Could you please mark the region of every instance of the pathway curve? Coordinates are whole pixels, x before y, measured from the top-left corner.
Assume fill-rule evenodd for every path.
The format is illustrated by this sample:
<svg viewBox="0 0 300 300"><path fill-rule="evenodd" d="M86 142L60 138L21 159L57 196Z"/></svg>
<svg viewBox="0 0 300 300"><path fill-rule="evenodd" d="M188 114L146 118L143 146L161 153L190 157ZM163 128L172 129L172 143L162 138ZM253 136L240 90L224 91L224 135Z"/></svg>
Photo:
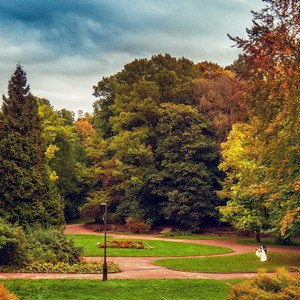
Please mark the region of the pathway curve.
<svg viewBox="0 0 300 300"><path fill-rule="evenodd" d="M160 266L154 265L153 262L160 259L171 258L169 257L110 257L107 259L119 265L121 272L113 274L108 274L109 281L111 279L223 279L221 280L240 278L250 278L256 275L256 273L238 273L222 274L176 271ZM235 252L219 255L231 255L245 253L254 251L254 247L247 245L237 244L234 239L206 240L195 240L162 238L152 235L138 235L138 239L159 240L177 242L212 245L229 248ZM24 274L18 273L0 273L0 279L15 279L19 278L26 279L96 279L102 280L102 274L34 274L28 273ZM92 231L86 228L81 224L74 225L68 225L65 231L68 234L89 234L102 235L104 233ZM268 247L269 251L286 252L300 252L300 249L273 247ZM112 238L129 239L137 239L137 235L127 235L108 233ZM103 257L85 257L86 260L93 261L102 261Z"/></svg>

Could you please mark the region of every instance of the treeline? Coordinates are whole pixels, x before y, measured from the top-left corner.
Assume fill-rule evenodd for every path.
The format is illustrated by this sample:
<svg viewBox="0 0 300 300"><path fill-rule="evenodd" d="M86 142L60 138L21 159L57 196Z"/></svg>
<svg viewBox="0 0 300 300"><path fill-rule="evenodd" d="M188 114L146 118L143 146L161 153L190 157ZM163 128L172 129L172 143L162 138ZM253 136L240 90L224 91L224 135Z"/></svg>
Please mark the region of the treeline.
<svg viewBox="0 0 300 300"><path fill-rule="evenodd" d="M220 174L218 170L220 142L224 140L234 122L246 118L240 95L241 83L232 72L212 63L195 64L186 58L177 59L167 54L154 56L150 59L140 59L126 65L122 71L110 77L102 79L94 88L94 95L100 99L94 102L94 115L84 114L74 121L74 113L66 110L55 111L47 99L36 99L30 92L26 80L26 72L18 65L8 84L8 97L4 97L1 116L1 189L1 215L10 221L31 224L38 222L49 224L61 224L81 215L98 218L100 202L108 202L111 222L124 223L128 217L151 224L169 221L197 229L204 223L218 220L217 206L222 204L215 191L220 188Z"/></svg>
<svg viewBox="0 0 300 300"><path fill-rule="evenodd" d="M299 227L300 213L300 155L299 44L299 2L266 0L266 9L254 14L253 27L247 30L248 38L230 37L243 52L237 61L225 69L213 63L204 62L196 64L185 58L177 59L169 55L155 55L148 59L138 59L124 66L123 70L109 77L105 77L93 87L96 98L93 115L85 114L74 120L74 113L66 110L55 111L47 99L37 99L30 94L24 70L19 64L8 85L8 98L4 97L0 120L0 215L11 222L57 224L75 218L79 215L99 218L99 203L104 202L108 203L110 222L125 223L128 218L144 222L150 225L169 222L195 230L204 225L213 224L220 219L231 223L238 229L256 233L257 241L262 230L274 232L279 242L288 243Z"/></svg>

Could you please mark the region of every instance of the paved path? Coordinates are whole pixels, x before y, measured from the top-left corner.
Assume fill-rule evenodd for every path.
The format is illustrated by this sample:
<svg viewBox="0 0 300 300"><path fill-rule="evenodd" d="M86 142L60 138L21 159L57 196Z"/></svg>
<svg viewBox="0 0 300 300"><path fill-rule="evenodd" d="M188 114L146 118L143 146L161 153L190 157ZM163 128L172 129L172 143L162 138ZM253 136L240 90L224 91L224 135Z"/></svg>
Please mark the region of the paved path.
<svg viewBox="0 0 300 300"><path fill-rule="evenodd" d="M152 264L154 261L168 257L110 257L107 259L119 265L122 272L108 275L109 280L114 279L223 279L246 278L250 278L256 275L256 273L240 273L222 274L186 272L173 270ZM233 239L215 240L195 240L162 238L149 235L139 235L138 239L159 240L188 243L212 245L217 246L231 248L234 252L220 255L232 255L250 252L254 252L254 246L238 244ZM102 274L34 274L28 273L24 274L16 273L0 273L0 279L15 279L19 278L26 279L96 279L102 280ZM84 227L80 224L68 225L65 232L69 234L89 234L102 235L102 233L89 230ZM268 247L269 251L286 252L300 252L300 249L273 247ZM129 235L113 234L109 233L109 236L116 238L125 239L137 238L137 235ZM86 260L93 261L102 261L103 257L85 257Z"/></svg>

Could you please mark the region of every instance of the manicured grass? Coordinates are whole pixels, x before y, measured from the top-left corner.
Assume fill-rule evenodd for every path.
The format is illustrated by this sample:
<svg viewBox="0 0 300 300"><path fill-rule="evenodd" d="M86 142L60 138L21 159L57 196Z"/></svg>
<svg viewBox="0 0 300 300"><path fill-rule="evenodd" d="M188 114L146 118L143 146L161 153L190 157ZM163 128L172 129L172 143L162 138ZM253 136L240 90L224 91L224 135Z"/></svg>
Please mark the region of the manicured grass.
<svg viewBox="0 0 300 300"><path fill-rule="evenodd" d="M268 253L268 261L262 262L257 258L254 252L250 253L228 256L197 258L184 258L160 260L155 262L155 264L167 267L172 269L196 272L224 273L247 272L256 272L259 268L263 268L269 271L274 271L276 267L300 267L300 253L284 253L274 252Z"/></svg>
<svg viewBox="0 0 300 300"><path fill-rule="evenodd" d="M147 243L147 244L154 249L117 249L107 248L107 256L111 256L114 257L119 256L123 257L150 256L156 257L165 256L191 256L216 254L227 253L232 252L232 250L227 248L213 246L207 245L198 245L186 243L171 242L152 240L140 240ZM97 242L103 242L103 236L93 235L78 234L74 235L67 235L73 238L76 246L83 247L84 251L84 256L103 256L103 252L104 250L97 247Z"/></svg>
<svg viewBox="0 0 300 300"><path fill-rule="evenodd" d="M197 240L206 240L227 239L236 239L239 237L235 236L228 236L210 235L178 235L172 236L164 235L160 235L156 237L158 237L172 239L172 238L176 239L180 239Z"/></svg>
<svg viewBox="0 0 300 300"><path fill-rule="evenodd" d="M191 279L185 280L173 280L116 280L104 282L95 280L7 280L3 281L4 285L12 292L13 292L22 300L98 300L102 299L125 300L183 300L224 300L229 291L230 287L226 281L212 280L195 280Z"/></svg>
<svg viewBox="0 0 300 300"><path fill-rule="evenodd" d="M274 239L272 238L261 238L261 242L259 244L253 237L252 239L248 238L247 239L243 238L241 239L237 239L237 243L241 244L252 245L259 246L257 245L262 244L266 246L286 247L299 247L300 249L300 238L297 238L293 239L293 245L281 245L275 244Z"/></svg>

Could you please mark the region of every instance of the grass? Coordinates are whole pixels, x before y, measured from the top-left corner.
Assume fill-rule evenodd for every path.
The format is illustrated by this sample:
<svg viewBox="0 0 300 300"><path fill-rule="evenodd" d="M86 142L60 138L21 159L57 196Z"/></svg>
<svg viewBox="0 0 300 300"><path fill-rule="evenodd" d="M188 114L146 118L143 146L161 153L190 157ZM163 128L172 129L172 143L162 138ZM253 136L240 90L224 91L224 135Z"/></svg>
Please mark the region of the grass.
<svg viewBox="0 0 300 300"><path fill-rule="evenodd" d="M82 219L78 218L80 219L75 219L70 221L68 224L74 225L75 224L80 224L91 223L95 222L95 218Z"/></svg>
<svg viewBox="0 0 300 300"><path fill-rule="evenodd" d="M107 248L107 256L116 257L143 257L150 256L154 257L171 256L186 256L209 255L225 253L233 252L228 248L206 245L198 245L186 243L172 242L152 240L147 240L137 239L137 241L142 241L147 243L147 244L154 249L117 249ZM75 234L77 235L68 235L68 237L72 237L74 241L76 246L83 247L84 251L84 256L103 256L103 252L104 250L97 247L97 242L103 242L103 236L95 235Z"/></svg>
<svg viewBox="0 0 300 300"><path fill-rule="evenodd" d="M268 261L262 262L257 258L254 252L250 253L228 256L196 258L184 258L160 260L155 262L155 264L173 269L195 272L222 273L252 272L256 272L259 268L263 268L269 271L274 271L278 267L286 266L286 268L293 267L300 267L300 253L282 253L276 252L268 253Z"/></svg>
<svg viewBox="0 0 300 300"><path fill-rule="evenodd" d="M238 237L236 236L228 236L210 235L174 235L168 236L167 234L165 235L161 235L157 237L172 239L172 238L177 239L197 240L206 240L227 239L235 239Z"/></svg>
<svg viewBox="0 0 300 300"><path fill-rule="evenodd" d="M253 238L252 239L248 238L247 239L243 238L244 239L237 239L237 243L242 244L250 245L254 245L256 246L259 244L264 244L262 245L268 246L285 247L285 248L292 247L299 247L300 245L300 238L294 238L293 241L293 245L283 245L275 244L274 238L261 238L261 242L259 243Z"/></svg>
<svg viewBox="0 0 300 300"><path fill-rule="evenodd" d="M97 300L105 299L124 300L153 300L186 300L224 300L229 292L230 287L226 281L212 280L193 280L195 279L181 280L176 279L168 280L116 280L104 282L95 280L7 280L3 281L4 285L12 292L16 294L20 299L25 300Z"/></svg>

